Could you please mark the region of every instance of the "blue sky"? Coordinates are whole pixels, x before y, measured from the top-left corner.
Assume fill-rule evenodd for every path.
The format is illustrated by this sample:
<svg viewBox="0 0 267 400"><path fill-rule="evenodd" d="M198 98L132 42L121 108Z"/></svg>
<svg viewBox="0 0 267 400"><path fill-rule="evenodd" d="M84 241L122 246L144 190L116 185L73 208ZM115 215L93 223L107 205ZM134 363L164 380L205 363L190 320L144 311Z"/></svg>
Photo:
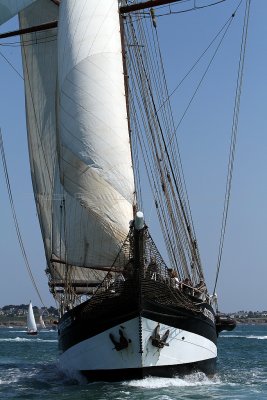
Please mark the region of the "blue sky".
<svg viewBox="0 0 267 400"><path fill-rule="evenodd" d="M267 120L266 115L267 93L267 0L252 0L241 105L236 155L231 198L221 270L217 291L221 310L227 312L244 309L261 310L266 309L266 288L267 276L266 259L267 237L266 233L267 219ZM217 259L227 168L237 72L245 2L244 0L200 90L178 131L178 136L194 223L209 289L213 289ZM0 55L0 82L1 94L0 121L15 204L25 246L38 287L46 304L55 305L49 292L45 272L45 257L32 192L27 149L24 104L23 81ZM233 12L239 1L229 0L219 5L194 12L158 18L158 28L161 41L168 43L164 53L170 91L177 85ZM26 303L31 299L33 304L40 305L23 262L16 236L1 164L0 173L1 235L0 247L2 278L0 282L0 305ZM172 101L175 118L178 122L209 59L208 56L172 97ZM21 72L20 47L1 47L0 52ZM17 28L15 19L1 27L2 32ZM198 4L206 4L207 0L198 0ZM157 241L158 232L151 232ZM149 222L153 225L153 212ZM14 42L16 38L7 40Z"/></svg>

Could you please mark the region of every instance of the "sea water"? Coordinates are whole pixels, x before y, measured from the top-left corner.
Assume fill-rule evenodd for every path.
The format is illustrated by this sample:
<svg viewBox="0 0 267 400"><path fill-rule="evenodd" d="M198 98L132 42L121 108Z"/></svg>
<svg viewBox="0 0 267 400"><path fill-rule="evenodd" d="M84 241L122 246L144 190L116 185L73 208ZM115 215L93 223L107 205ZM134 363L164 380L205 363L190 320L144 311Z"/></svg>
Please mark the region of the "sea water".
<svg viewBox="0 0 267 400"><path fill-rule="evenodd" d="M143 380L124 381L117 383L86 383L80 376L66 376L59 368L57 362L57 331L42 330L37 337L28 337L25 329L11 328L0 328L0 400L8 399L69 400L82 400L86 399L99 400L109 399L114 400L137 400L141 399L158 400L190 399L215 400L247 400L267 399L267 325L240 325L232 332L225 332L220 335L218 346L218 369L216 375L212 378L208 378L202 373L195 373L183 378L147 378Z"/></svg>

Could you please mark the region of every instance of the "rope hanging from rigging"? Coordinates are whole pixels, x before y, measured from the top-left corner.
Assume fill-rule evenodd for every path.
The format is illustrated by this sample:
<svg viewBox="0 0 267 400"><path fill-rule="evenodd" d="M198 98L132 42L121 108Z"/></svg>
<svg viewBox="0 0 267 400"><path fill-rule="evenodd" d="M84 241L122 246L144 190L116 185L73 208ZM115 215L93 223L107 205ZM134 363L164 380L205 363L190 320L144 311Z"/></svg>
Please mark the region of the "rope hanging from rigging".
<svg viewBox="0 0 267 400"><path fill-rule="evenodd" d="M233 115L231 140L229 157L228 162L228 169L226 187L224 202L223 214L221 228L219 247L216 276L215 281L214 287L213 294L215 294L219 274L221 265L222 255L224 244L227 220L228 215L231 191L234 165L235 153L238 129L239 115L240 107L240 103L242 88L244 69L245 57L247 40L251 0L246 0L246 4L243 28L239 61L239 65L235 98L234 113Z"/></svg>
<svg viewBox="0 0 267 400"><path fill-rule="evenodd" d="M14 203L11 188L8 172L5 154L2 133L0 128L0 148L5 177L8 193L12 214L15 226L17 236L21 250L24 261L29 275L32 283L40 301L42 305L46 308L43 301L35 281L32 273L28 258L26 252L18 222Z"/></svg>

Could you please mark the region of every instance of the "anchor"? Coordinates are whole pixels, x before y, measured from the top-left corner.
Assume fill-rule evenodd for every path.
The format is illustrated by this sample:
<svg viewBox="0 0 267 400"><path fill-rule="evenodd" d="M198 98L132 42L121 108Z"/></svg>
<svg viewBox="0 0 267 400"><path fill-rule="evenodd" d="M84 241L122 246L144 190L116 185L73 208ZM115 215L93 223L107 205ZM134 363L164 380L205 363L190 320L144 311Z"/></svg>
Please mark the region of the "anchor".
<svg viewBox="0 0 267 400"><path fill-rule="evenodd" d="M120 336L119 341L117 341L112 333L109 334L109 336L117 351L120 351L128 347L129 343L131 343L131 339L128 340L123 334L123 332L120 328L119 330L119 334Z"/></svg>
<svg viewBox="0 0 267 400"><path fill-rule="evenodd" d="M162 335L162 338L159 333L160 329L160 324L158 323L154 331L154 332L153 336L150 337L152 341L152 344L153 346L161 349L162 348L165 346L169 346L169 343L166 343L167 340L170 332L169 329Z"/></svg>

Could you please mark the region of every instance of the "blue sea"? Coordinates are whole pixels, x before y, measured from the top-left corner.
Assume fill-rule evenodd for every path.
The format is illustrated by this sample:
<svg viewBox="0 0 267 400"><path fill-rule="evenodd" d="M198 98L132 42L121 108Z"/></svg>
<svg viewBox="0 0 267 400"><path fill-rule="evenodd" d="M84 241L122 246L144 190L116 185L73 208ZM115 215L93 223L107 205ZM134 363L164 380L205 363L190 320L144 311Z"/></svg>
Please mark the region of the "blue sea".
<svg viewBox="0 0 267 400"><path fill-rule="evenodd" d="M0 328L0 399L25 399L48 400L52 399L61 400L82 400L86 399L99 400L109 399L114 400L137 400L141 399L158 400L189 400L230 399L237 400L254 399L252 400L267 399L267 325L240 325L232 332L225 332L220 335L218 346L218 371L212 379L201 373L196 373L184 378L149 378L139 381L135 380L116 383L87 383L81 378L77 376L66 376L59 368L57 362L57 331L41 331L37 337L28 337L25 329L11 328Z"/></svg>

